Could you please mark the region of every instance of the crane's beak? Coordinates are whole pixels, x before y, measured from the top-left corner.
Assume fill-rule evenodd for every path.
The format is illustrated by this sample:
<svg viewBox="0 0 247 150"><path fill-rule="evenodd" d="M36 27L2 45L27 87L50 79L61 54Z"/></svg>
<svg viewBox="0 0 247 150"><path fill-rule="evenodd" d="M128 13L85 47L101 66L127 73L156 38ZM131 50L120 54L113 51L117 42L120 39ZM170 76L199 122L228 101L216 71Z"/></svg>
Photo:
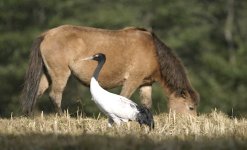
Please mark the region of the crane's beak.
<svg viewBox="0 0 247 150"><path fill-rule="evenodd" d="M87 60L91 60L95 57L91 56L89 57L87 57L83 59L80 60L84 61Z"/></svg>

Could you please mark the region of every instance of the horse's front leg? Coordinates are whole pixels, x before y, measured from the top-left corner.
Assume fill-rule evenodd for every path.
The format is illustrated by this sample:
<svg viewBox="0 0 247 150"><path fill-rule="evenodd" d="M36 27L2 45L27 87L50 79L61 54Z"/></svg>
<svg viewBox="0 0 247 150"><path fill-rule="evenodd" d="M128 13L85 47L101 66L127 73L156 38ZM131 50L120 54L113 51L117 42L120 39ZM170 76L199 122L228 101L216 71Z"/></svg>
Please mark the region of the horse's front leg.
<svg viewBox="0 0 247 150"><path fill-rule="evenodd" d="M141 86L140 89L140 98L141 104L150 109L152 106L152 85L144 85L146 86Z"/></svg>
<svg viewBox="0 0 247 150"><path fill-rule="evenodd" d="M137 80L137 78L133 79L134 78L130 78L126 80L123 85L120 95L126 97L126 98L130 98L131 96L135 91L140 86L142 82L142 78L138 78Z"/></svg>
<svg viewBox="0 0 247 150"><path fill-rule="evenodd" d="M150 109L152 106L152 96L151 98L152 94L151 95L152 91L152 84L148 85L145 85L141 86L141 85L143 82L142 78L137 79L137 78L132 80L130 79L126 80L124 84L123 83L123 87L120 94L121 95L125 97L130 98L133 93L134 93L136 89L140 87L140 98L141 104Z"/></svg>

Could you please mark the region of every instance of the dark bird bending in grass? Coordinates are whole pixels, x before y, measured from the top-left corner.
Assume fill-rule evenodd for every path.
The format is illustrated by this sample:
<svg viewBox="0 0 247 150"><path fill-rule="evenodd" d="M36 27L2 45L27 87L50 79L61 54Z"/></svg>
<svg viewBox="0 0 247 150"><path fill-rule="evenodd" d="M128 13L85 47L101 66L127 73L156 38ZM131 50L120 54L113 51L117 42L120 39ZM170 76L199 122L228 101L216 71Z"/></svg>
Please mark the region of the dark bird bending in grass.
<svg viewBox="0 0 247 150"><path fill-rule="evenodd" d="M154 127L154 123L153 116L149 109L146 108L142 106L138 106L137 104L130 100L125 97L112 93L109 92L103 89L99 84L97 80L98 80L99 73L103 66L106 60L105 54L99 53L92 56L88 57L82 60L93 60L98 61L98 63L97 67L94 72L90 82L90 91L92 96L92 100L96 103L99 108L104 114L108 116L108 126L111 127L114 122L119 126L122 121L124 122L128 122L129 120L133 121L137 121L140 125L144 124L148 126L150 130L155 128Z"/></svg>

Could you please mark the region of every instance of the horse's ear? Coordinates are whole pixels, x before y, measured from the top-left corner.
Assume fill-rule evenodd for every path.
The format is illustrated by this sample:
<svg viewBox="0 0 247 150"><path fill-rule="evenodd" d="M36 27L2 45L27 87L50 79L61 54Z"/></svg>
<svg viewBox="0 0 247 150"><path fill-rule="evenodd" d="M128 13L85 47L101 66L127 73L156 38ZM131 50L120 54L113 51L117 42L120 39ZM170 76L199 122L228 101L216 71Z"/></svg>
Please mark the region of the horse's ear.
<svg viewBox="0 0 247 150"><path fill-rule="evenodd" d="M186 91L183 89L178 89L176 94L179 98L180 97L186 98Z"/></svg>

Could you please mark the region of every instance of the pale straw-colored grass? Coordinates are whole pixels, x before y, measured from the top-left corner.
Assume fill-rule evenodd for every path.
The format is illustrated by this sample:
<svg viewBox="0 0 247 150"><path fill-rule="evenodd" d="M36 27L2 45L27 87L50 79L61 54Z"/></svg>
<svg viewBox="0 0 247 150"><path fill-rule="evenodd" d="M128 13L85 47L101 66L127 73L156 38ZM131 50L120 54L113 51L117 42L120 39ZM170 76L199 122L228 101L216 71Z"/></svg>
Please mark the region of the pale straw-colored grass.
<svg viewBox="0 0 247 150"><path fill-rule="evenodd" d="M40 115L32 118L20 117L12 117L9 119L0 119L0 143L1 149L83 149L137 149L217 149L247 149L247 120L244 118L238 119L234 118L230 118L222 113L214 111L212 113L198 116L200 117L182 116L175 114L160 114L154 116L155 122L155 130L149 132L147 127L141 127L135 122L131 122L128 124L122 124L121 126L110 128L107 127L107 119L102 115L95 118L88 118L79 116L75 117L70 117L67 112L63 116L51 115Z"/></svg>

